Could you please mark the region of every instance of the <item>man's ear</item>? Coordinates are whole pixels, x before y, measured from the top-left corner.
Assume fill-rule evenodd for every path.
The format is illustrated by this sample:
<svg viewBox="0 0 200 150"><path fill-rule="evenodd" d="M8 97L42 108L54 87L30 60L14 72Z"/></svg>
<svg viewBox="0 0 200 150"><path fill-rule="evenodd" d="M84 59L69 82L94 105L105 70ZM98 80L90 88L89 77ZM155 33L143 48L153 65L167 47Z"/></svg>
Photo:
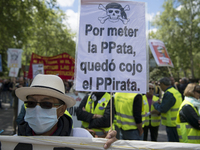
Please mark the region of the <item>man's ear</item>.
<svg viewBox="0 0 200 150"><path fill-rule="evenodd" d="M64 115L65 112L67 108L67 105L65 104L61 106L58 110L57 114L58 118Z"/></svg>

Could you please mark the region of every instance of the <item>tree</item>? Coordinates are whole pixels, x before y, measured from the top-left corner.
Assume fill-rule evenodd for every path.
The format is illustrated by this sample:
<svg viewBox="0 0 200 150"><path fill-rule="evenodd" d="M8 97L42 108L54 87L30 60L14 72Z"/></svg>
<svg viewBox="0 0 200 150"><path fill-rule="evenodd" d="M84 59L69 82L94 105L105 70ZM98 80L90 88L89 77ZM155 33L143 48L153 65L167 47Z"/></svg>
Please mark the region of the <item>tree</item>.
<svg viewBox="0 0 200 150"><path fill-rule="evenodd" d="M8 71L6 63L7 53L6 53L8 48L21 48L22 46L22 44L26 38L24 38L24 34L23 30L27 27L28 24L31 24L31 20L29 12L30 6L30 2L10 0L9 1L5 0L1 0L0 3L0 42L1 40L0 48L0 52L2 55L3 60L3 64L4 76L7 72L6 73L7 69ZM22 20L24 19L25 21Z"/></svg>
<svg viewBox="0 0 200 150"><path fill-rule="evenodd" d="M47 1L43 0L21 0L17 1L13 0L0 0L0 40L2 41L0 45L0 52L3 56L3 62L4 70L8 70L6 66L7 52L6 54L8 48L22 48L24 52L22 56L23 60L22 64L28 65L30 61L30 57L33 51L39 55L50 56L57 55L61 53L66 52L73 57L75 56L75 42L72 40L74 36L68 28L62 22L63 19L67 17L65 15L59 8L56 4L56 0L51 0ZM8 72L4 72L4 75L7 75Z"/></svg>
<svg viewBox="0 0 200 150"><path fill-rule="evenodd" d="M198 47L200 31L199 26L200 13L199 12L200 0L168 0L164 2L163 6L164 10L161 14L156 16L153 22L154 26L158 27L158 32L157 30L156 34L152 34L152 38L156 38L164 42L167 49L174 65L173 73L175 74L177 72L181 70L183 70L184 74L184 76L191 76L193 79L199 75L200 74L195 74L194 67L197 62L193 62L198 58L199 60L199 55L200 51Z"/></svg>

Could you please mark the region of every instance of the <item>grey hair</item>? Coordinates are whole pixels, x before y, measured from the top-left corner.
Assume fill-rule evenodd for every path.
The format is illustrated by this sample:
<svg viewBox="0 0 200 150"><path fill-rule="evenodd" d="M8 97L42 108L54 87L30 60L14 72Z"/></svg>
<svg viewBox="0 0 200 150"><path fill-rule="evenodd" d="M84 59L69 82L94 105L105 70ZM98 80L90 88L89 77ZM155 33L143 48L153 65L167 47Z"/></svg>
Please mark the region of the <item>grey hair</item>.
<svg viewBox="0 0 200 150"><path fill-rule="evenodd" d="M164 77L159 80L160 82L161 83L162 83L167 86L171 85L171 81L168 77Z"/></svg>
<svg viewBox="0 0 200 150"><path fill-rule="evenodd" d="M155 88L155 85L151 83L148 84L152 86Z"/></svg>

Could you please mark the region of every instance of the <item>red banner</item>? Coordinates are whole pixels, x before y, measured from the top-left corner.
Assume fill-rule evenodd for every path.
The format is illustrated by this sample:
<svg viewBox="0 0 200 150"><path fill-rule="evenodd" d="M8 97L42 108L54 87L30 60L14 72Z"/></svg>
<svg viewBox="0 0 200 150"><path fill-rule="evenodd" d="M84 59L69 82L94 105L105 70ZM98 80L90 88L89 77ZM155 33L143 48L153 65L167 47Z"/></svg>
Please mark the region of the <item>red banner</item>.
<svg viewBox="0 0 200 150"><path fill-rule="evenodd" d="M44 68L44 74L52 74L57 75L63 79L72 79L74 75L74 73L75 59L70 56L69 54L65 53L60 54L60 55L49 57L40 56L34 53L32 53L30 65L29 69L28 78L31 79L33 78L33 70L32 65L35 64L43 64Z"/></svg>

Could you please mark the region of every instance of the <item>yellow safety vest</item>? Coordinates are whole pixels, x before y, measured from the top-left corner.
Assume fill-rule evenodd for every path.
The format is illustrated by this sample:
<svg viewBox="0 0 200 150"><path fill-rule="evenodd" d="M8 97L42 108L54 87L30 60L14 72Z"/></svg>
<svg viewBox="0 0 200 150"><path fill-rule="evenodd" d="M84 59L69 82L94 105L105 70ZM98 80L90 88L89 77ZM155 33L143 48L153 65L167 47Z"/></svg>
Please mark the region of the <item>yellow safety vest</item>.
<svg viewBox="0 0 200 150"><path fill-rule="evenodd" d="M166 126L171 127L176 127L176 121L177 113L182 102L182 96L179 92L179 91L172 87L168 89L164 92L166 93L167 91L171 93L172 93L176 100L175 104L165 113L161 113L161 123Z"/></svg>
<svg viewBox="0 0 200 150"><path fill-rule="evenodd" d="M104 115L105 109L107 106L108 102L109 102L111 97L109 93L105 93L102 97L98 102L98 103L95 108L94 110L94 102L91 98L91 96L88 97L87 102L85 108L86 111L91 113L93 114ZM102 134L102 130L100 129L104 129L107 133L111 128L112 127L105 127L107 128L96 129L98 128L93 128L91 129L95 131L97 135L101 135ZM84 128L88 128L89 127L89 123L87 122L82 121L82 125ZM113 128L114 130L114 125L112 126Z"/></svg>
<svg viewBox="0 0 200 150"><path fill-rule="evenodd" d="M143 98L143 102L145 114L149 112L149 106L148 101L146 95L143 95L142 98ZM149 116L145 117L144 125L147 126L149 126Z"/></svg>
<svg viewBox="0 0 200 150"><path fill-rule="evenodd" d="M193 104L189 102L186 100L184 100L180 107L180 108L177 114L177 118L176 120L177 126L177 130L179 137L179 141L183 143L194 143L199 144L200 142L200 130L198 130L194 128L188 123L187 122L181 123L179 113L184 105L188 104L195 110L199 117L200 115L196 109L193 105Z"/></svg>
<svg viewBox="0 0 200 150"><path fill-rule="evenodd" d="M151 126L156 127L154 126L159 126L160 124L161 116L156 114L152 114L149 116L145 117L145 126L149 126L150 121L151 119ZM145 109L146 111L144 112L149 112L149 106L148 101L146 95L143 95L143 101L146 101L147 103L147 105L145 105ZM159 100L159 97L153 95L152 100L153 102L154 100L154 102ZM151 107L151 111L155 110L154 106L152 104Z"/></svg>
<svg viewBox="0 0 200 150"><path fill-rule="evenodd" d="M134 99L137 94L138 93L117 93L119 92L115 93L115 103L116 117L117 123L115 124L119 127L117 128L123 128L121 129L126 130L137 129L137 128L134 117L133 116L133 107ZM144 116L145 114L143 102L142 103L142 114L141 112L142 118L142 122L144 128L144 122L145 118Z"/></svg>
<svg viewBox="0 0 200 150"><path fill-rule="evenodd" d="M64 114L65 114L71 118L72 118L71 114L67 111L69 110L65 110Z"/></svg>

